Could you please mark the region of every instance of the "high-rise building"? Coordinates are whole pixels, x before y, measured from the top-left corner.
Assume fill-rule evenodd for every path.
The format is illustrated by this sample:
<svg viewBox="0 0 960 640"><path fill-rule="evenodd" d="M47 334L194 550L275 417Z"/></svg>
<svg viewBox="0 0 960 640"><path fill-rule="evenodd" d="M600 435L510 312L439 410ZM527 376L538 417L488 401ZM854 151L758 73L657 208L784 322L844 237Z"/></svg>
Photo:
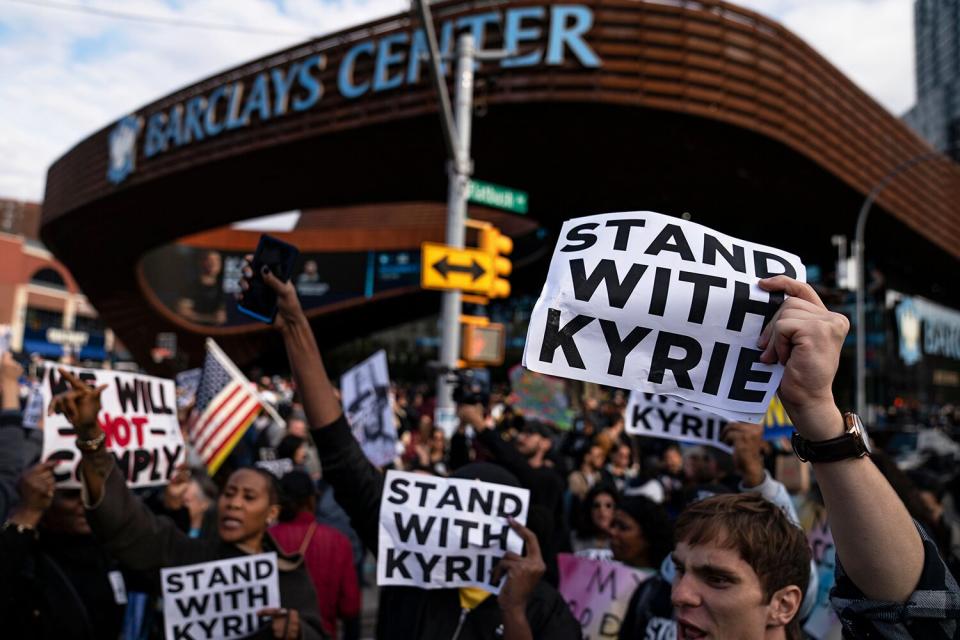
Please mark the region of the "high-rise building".
<svg viewBox="0 0 960 640"><path fill-rule="evenodd" d="M904 115L904 120L918 133L937 149L960 161L960 0L915 0L914 10L917 104Z"/></svg>

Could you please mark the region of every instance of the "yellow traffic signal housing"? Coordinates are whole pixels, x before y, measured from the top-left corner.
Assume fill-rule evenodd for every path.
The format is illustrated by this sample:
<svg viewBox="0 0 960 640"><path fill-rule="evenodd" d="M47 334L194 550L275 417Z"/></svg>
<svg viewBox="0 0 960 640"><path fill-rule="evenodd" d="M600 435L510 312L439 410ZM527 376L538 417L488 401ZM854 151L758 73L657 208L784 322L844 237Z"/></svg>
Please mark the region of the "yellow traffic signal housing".
<svg viewBox="0 0 960 640"><path fill-rule="evenodd" d="M493 276L493 281L490 286L488 296L490 298L504 298L509 296L511 291L510 282L505 278L512 273L512 263L506 256L513 252L513 242L511 238L501 233L499 229L491 225L486 225L479 230L480 237L479 248L490 256L492 262Z"/></svg>

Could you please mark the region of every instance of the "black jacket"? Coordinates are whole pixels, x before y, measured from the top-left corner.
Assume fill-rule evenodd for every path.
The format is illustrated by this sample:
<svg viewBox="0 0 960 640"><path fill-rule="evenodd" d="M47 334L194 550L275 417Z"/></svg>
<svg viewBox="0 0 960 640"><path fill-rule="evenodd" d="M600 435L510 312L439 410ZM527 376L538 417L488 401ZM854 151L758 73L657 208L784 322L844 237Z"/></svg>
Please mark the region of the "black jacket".
<svg viewBox="0 0 960 640"><path fill-rule="evenodd" d="M58 555L69 554L74 558L69 576L55 559L43 548L55 541L36 538L32 531L19 533L14 526L0 532L0 617L3 621L1 637L71 640L117 637L122 623L123 607L115 603L107 574L111 567L106 553L88 536L78 536L78 543L57 549Z"/></svg>
<svg viewBox="0 0 960 640"><path fill-rule="evenodd" d="M126 568L143 571L198 563L243 556L245 552L215 535L208 539L192 539L178 529L169 518L156 516L129 491L123 478L114 465L107 476L100 502L87 508L87 516L91 529L110 554ZM298 610L304 640L324 638L314 589L299 555L289 556L267 534L263 541L264 551L276 551L278 558L280 598L282 607Z"/></svg>
<svg viewBox="0 0 960 640"><path fill-rule="evenodd" d="M495 597L489 597L474 610L466 612L460 608L458 589L429 590L412 587L390 587L381 588L376 635L381 640L473 640L502 638L502 616ZM368 548L375 554L377 550L380 499L385 478L367 459L353 436L345 419L342 415L336 422L326 427L312 430L312 435L320 455L325 480L334 487L337 500L350 516L352 525ZM581 638L580 626L573 617L567 604L553 587L541 580L532 594L526 612L534 637L552 640L571 640Z"/></svg>

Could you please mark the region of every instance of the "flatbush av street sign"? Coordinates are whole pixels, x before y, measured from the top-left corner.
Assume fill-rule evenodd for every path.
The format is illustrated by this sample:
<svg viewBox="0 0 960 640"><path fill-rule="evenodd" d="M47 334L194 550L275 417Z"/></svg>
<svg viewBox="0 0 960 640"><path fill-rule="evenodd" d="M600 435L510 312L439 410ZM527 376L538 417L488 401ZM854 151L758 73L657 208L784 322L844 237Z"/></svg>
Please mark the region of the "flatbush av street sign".
<svg viewBox="0 0 960 640"><path fill-rule="evenodd" d="M486 182L471 179L468 200L472 202L520 214L526 214L528 210L528 194L522 191Z"/></svg>

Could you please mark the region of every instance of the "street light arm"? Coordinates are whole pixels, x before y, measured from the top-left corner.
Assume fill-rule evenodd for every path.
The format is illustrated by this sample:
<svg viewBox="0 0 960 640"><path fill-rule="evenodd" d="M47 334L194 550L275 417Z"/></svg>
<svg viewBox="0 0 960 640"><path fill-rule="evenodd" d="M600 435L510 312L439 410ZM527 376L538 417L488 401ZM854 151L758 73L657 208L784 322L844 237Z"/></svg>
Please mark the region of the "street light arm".
<svg viewBox="0 0 960 640"><path fill-rule="evenodd" d="M449 160L459 168L462 161L456 134L456 126L454 120L448 91L441 68L441 59L431 12L427 0L416 0L416 5L419 17L423 27L427 42L430 61L431 76L440 104L440 113L443 137Z"/></svg>
<svg viewBox="0 0 960 640"><path fill-rule="evenodd" d="M939 151L931 150L907 159L896 166L881 179L871 190L864 201L857 218L853 247L856 275L856 379L856 411L862 417L866 415L866 360L865 299L866 280L865 273L864 246L865 225L873 204L882 191L900 174L921 163L941 155Z"/></svg>

